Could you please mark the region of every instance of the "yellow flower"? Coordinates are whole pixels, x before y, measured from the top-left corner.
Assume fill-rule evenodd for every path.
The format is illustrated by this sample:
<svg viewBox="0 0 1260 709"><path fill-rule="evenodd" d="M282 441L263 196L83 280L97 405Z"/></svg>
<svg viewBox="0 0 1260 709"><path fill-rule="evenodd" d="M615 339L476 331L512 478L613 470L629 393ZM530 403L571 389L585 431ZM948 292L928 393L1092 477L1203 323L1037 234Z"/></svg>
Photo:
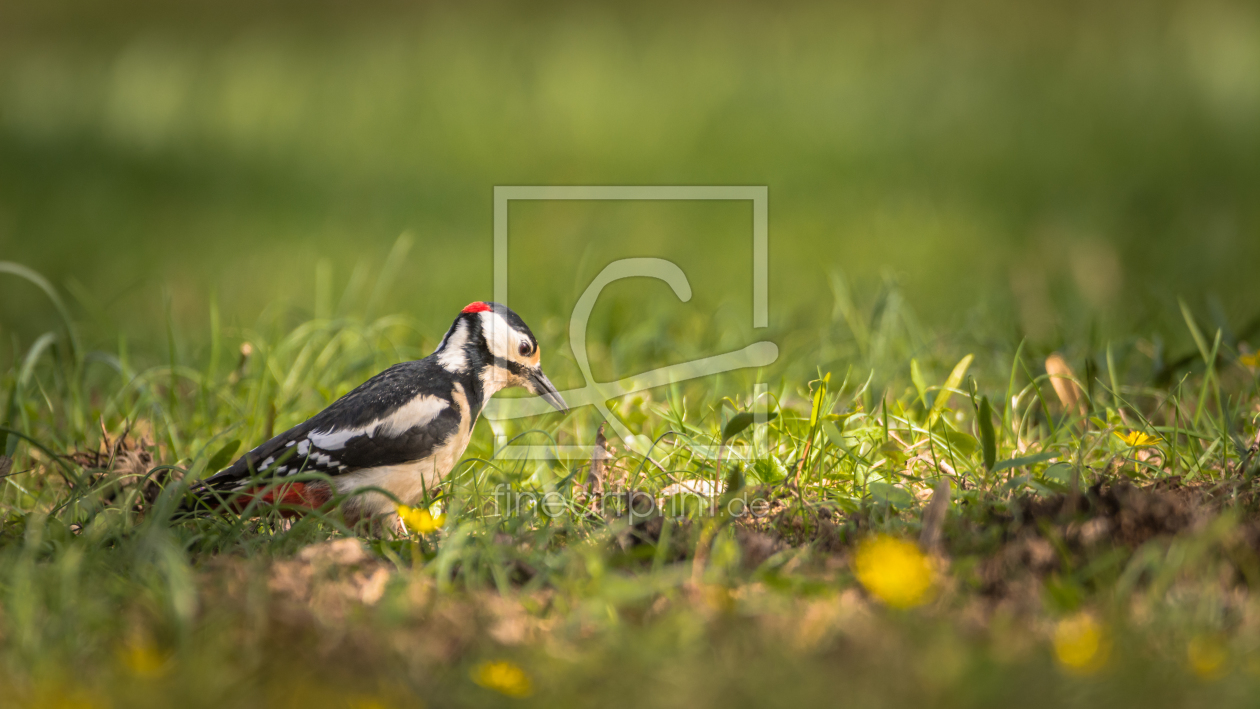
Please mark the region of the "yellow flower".
<svg viewBox="0 0 1260 709"><path fill-rule="evenodd" d="M1212 680L1217 679L1224 675L1229 657L1228 649L1218 636L1196 636L1187 644L1187 661L1190 668L1196 675L1205 680Z"/></svg>
<svg viewBox="0 0 1260 709"><path fill-rule="evenodd" d="M1241 365L1253 370L1260 369L1260 352L1247 355L1241 355L1238 360Z"/></svg>
<svg viewBox="0 0 1260 709"><path fill-rule="evenodd" d="M523 669L516 665L507 661L482 662L474 668L471 674L473 681L483 687L503 694L507 696L520 698L530 696L533 690L531 678Z"/></svg>
<svg viewBox="0 0 1260 709"><path fill-rule="evenodd" d="M440 514L435 517L426 509L422 507L412 507L405 505L400 505L397 509L398 515L405 525L411 532L423 535L432 533L442 528L445 523L445 514Z"/></svg>
<svg viewBox="0 0 1260 709"><path fill-rule="evenodd" d="M1056 659L1067 670L1075 673L1090 674L1100 669L1106 664L1110 651L1110 645L1100 624L1088 613L1079 613L1059 621L1055 626L1053 642Z"/></svg>
<svg viewBox="0 0 1260 709"><path fill-rule="evenodd" d="M136 676L146 678L154 678L162 676L168 669L168 659L156 649L152 643L142 638L132 638L119 652L120 659L124 667Z"/></svg>
<svg viewBox="0 0 1260 709"><path fill-rule="evenodd" d="M885 535L865 539L858 547L854 555L853 567L857 578L868 591L889 606L897 608L908 608L924 602L933 584L933 572L928 559L913 543Z"/></svg>
<svg viewBox="0 0 1260 709"><path fill-rule="evenodd" d="M1157 445L1161 439L1149 435L1140 431L1131 431L1126 434L1116 433L1114 434L1126 444L1133 447L1149 447Z"/></svg>

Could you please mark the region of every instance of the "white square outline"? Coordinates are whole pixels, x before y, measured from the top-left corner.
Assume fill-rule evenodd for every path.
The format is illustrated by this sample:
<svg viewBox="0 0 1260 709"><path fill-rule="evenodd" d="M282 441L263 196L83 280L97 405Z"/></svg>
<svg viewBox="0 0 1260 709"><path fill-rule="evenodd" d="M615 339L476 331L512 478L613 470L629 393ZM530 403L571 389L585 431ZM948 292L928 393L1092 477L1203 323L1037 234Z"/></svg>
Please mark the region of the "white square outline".
<svg viewBox="0 0 1260 709"><path fill-rule="evenodd" d="M768 185L756 186L495 186L493 192L493 300L510 307L508 300L508 203L513 200L530 201L597 201L753 201L753 329L768 327Z"/></svg>
<svg viewBox="0 0 1260 709"><path fill-rule="evenodd" d="M496 186L493 191L493 300L508 306L508 203L513 200L530 201L753 201L753 329L768 327L768 186ZM497 456L515 448L516 457L550 459L561 451L588 457L594 447L580 445L562 446L506 445L506 440L495 425L496 416L486 416L495 432ZM767 384L761 383L754 386L754 401L763 398L768 392ZM716 447L697 446L695 452L711 457L716 455ZM497 405L507 402L488 401L486 414ZM770 354L770 362L778 355Z"/></svg>

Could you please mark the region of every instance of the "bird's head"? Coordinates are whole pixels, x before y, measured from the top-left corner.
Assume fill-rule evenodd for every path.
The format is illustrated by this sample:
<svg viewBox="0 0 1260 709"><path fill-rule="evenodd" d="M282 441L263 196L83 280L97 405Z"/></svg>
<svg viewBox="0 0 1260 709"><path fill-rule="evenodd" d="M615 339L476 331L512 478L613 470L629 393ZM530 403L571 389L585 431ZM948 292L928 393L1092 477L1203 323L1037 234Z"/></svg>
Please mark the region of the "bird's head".
<svg viewBox="0 0 1260 709"><path fill-rule="evenodd" d="M529 328L517 314L502 304L487 302L475 302L463 308L435 352L439 364L450 372L478 377L486 398L505 387L520 386L541 397L559 411L566 411L568 406L542 370L539 344Z"/></svg>

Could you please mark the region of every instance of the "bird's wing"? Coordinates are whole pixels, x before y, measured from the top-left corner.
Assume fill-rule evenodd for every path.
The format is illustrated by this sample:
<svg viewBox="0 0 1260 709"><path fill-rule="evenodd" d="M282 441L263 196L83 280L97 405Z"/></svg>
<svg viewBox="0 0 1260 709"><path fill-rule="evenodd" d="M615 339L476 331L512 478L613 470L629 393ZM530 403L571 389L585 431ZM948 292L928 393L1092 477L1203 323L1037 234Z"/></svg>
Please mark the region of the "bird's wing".
<svg viewBox="0 0 1260 709"><path fill-rule="evenodd" d="M307 421L278 435L247 453L229 467L206 479L205 484L211 488L239 490L257 481L313 472L335 476L366 468L401 464L423 459L457 432L463 413L451 393L453 387L448 373L425 360L396 365L375 376Z"/></svg>

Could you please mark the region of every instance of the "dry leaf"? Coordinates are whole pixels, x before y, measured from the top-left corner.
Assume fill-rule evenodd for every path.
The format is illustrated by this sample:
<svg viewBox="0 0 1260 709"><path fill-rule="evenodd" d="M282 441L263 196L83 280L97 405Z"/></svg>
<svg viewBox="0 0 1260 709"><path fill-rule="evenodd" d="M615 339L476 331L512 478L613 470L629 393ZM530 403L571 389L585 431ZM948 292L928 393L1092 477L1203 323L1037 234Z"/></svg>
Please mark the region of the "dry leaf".
<svg viewBox="0 0 1260 709"><path fill-rule="evenodd" d="M1046 359L1045 367L1055 392L1064 410L1075 411L1082 416L1086 414L1085 399L1083 392L1076 382L1076 376L1064 358L1059 353L1053 353Z"/></svg>

